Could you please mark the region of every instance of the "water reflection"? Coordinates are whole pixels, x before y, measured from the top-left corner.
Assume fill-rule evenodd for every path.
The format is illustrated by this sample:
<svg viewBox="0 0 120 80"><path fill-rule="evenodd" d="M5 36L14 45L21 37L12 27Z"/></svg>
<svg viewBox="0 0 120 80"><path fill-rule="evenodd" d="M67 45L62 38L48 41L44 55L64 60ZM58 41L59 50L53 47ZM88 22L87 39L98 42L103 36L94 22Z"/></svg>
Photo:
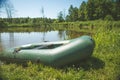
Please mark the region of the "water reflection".
<svg viewBox="0 0 120 80"><path fill-rule="evenodd" d="M14 46L12 45L16 43L15 39L14 41L14 33L9 33L9 39L10 47Z"/></svg>
<svg viewBox="0 0 120 80"><path fill-rule="evenodd" d="M82 36L83 35L87 35L92 36L93 34L94 33L83 32L71 31L66 31L67 38L70 39L71 39Z"/></svg>
<svg viewBox="0 0 120 80"><path fill-rule="evenodd" d="M66 31L59 30L58 33L58 35L61 41L62 40L64 39L65 41L66 37Z"/></svg>
<svg viewBox="0 0 120 80"><path fill-rule="evenodd" d="M64 40L64 37L61 36L61 37L58 36L59 32L57 31L52 31L48 32L33 32L27 33L29 32L19 33L14 32L16 33L7 33L9 32L5 33L0 33L0 42L2 46L2 47L7 48L18 46L31 43L36 43L46 41L55 41Z"/></svg>
<svg viewBox="0 0 120 80"><path fill-rule="evenodd" d="M1 43L1 32L0 34L0 45Z"/></svg>
<svg viewBox="0 0 120 80"><path fill-rule="evenodd" d="M85 34L88 35L92 35L88 33L84 33L72 31L66 31L61 30L57 31L52 31L38 32L11 32L13 33L9 32L4 32L0 33L0 44L1 46L0 46L2 50L2 47L5 48L9 48L18 46L32 43L37 43L45 41L58 41L62 40L71 39L78 37Z"/></svg>

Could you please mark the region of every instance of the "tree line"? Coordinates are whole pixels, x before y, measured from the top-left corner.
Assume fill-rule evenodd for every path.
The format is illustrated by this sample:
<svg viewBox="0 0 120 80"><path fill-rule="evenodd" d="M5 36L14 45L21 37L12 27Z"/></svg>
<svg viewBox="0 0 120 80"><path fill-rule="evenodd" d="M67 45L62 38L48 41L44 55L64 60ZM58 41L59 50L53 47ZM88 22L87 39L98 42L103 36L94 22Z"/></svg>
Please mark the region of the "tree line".
<svg viewBox="0 0 120 80"><path fill-rule="evenodd" d="M42 24L51 23L64 22L68 22L83 21L98 20L98 19L103 20L120 20L120 0L89 0L85 2L84 0L81 5L80 4L79 8L75 7L72 5L70 6L68 10L68 14L66 16L64 11L60 11L58 15L57 19L45 18L47 17L32 18L28 17L24 18L20 17L22 18L12 18L12 13L14 10L12 6L10 6L9 0L0 0L0 9L2 9L4 7L6 9L6 13L8 16L8 18L0 18L0 25L4 26L5 23L6 24L25 24L23 23L32 24ZM44 17L44 10L42 7L42 13ZM4 21L4 24L3 23Z"/></svg>
<svg viewBox="0 0 120 80"><path fill-rule="evenodd" d="M42 23L54 23L52 22L56 19L46 18L40 18L42 17L37 18L23 17L19 18L0 18L0 21L4 21L8 23L9 24L22 24L27 23L32 24L35 23L33 24Z"/></svg>
<svg viewBox="0 0 120 80"><path fill-rule="evenodd" d="M58 18L59 21L65 21L63 20L68 21L73 21L71 22L77 21L81 21L96 20L100 19L103 20L120 20L120 0L88 0L87 2L83 1L79 8L75 7L74 7L71 5L68 10L68 14L64 20L64 17L62 12L59 13Z"/></svg>

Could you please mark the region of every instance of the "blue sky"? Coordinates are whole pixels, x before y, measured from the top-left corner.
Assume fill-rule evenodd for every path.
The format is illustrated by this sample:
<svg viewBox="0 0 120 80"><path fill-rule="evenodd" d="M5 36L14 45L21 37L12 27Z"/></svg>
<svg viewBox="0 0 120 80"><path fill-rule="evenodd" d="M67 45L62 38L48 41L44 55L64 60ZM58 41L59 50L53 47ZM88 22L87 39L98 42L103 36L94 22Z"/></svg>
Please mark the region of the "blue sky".
<svg viewBox="0 0 120 80"><path fill-rule="evenodd" d="M15 15L14 13L13 17L42 17L42 15L41 10L43 6L44 12L45 17L50 18L57 18L58 14L60 11L64 11L66 15L68 12L68 10L71 4L72 5L75 7L79 7L82 1L88 1L86 0L10 0L13 5L15 10Z"/></svg>

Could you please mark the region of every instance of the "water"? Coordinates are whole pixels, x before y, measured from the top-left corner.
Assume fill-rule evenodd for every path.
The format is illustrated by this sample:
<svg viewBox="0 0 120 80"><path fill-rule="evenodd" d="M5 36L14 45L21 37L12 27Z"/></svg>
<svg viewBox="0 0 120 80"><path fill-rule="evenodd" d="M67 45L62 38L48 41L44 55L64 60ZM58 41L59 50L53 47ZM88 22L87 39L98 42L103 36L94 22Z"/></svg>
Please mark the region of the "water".
<svg viewBox="0 0 120 80"><path fill-rule="evenodd" d="M65 31L52 31L48 32L21 32L23 33L16 32L12 33L6 32L0 33L0 47L3 48L9 48L18 46L32 43L37 43L45 41L58 41L63 40L67 37Z"/></svg>
<svg viewBox="0 0 120 80"><path fill-rule="evenodd" d="M37 43L45 41L59 41L67 39L70 39L78 37L82 35L91 35L90 33L86 33L73 31L70 31L66 30L68 31L64 31L58 30L60 31L53 31L39 32L11 32L13 33L9 32L1 32L0 35L0 49L2 49L14 47L24 45L26 44Z"/></svg>

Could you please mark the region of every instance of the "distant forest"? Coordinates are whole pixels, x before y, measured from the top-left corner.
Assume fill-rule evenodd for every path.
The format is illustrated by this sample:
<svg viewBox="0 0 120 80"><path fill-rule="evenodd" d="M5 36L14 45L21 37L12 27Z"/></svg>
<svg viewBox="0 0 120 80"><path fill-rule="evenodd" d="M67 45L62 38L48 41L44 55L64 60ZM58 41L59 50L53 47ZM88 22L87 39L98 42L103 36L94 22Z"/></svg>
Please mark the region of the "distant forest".
<svg viewBox="0 0 120 80"><path fill-rule="evenodd" d="M57 19L53 19L44 17L36 18L32 18L28 17L24 18L20 17L22 18L12 18L12 12L13 8L9 8L11 7L9 5L6 12L8 15L9 16L11 17L6 18L0 18L0 25L4 26L4 24L2 23L12 24L10 23L15 24L22 24L20 23L25 24L23 23L32 24L36 24L41 23L39 24L43 23L41 24L50 23L65 22L85 21L96 20L116 20L114 21L120 20L120 0L88 0L87 2L83 1L81 5L80 4L79 8L75 7L72 5L70 6L68 10L68 14L64 14L64 11L60 11L58 15ZM0 8L2 8L3 3L1 3L1 1L8 1L6 0L0 0L0 4Z"/></svg>
<svg viewBox="0 0 120 80"><path fill-rule="evenodd" d="M92 20L96 20L100 19L102 20L106 19L111 20L120 20L120 0L88 0L87 2L83 1L79 8L75 7L72 6L72 4L69 8L68 12L69 12L67 16L66 17L66 21L83 21ZM60 17L57 18L60 19Z"/></svg>

